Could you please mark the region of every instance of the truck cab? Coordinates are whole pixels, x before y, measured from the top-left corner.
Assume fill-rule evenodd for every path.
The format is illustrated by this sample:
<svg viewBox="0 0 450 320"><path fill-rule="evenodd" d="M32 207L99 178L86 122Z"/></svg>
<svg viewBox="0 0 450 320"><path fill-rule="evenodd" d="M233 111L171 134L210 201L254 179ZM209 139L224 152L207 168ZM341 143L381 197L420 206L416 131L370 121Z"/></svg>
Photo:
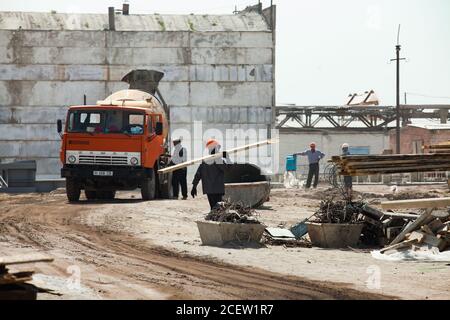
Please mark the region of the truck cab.
<svg viewBox="0 0 450 320"><path fill-rule="evenodd" d="M140 188L143 200L150 200L160 197L167 198L171 196L170 174L158 175L156 170L167 165L169 160L168 148L166 140L168 129L166 113L162 104L155 96L148 92L134 89L118 91L106 99L94 105L72 106L67 113L64 130L62 126L62 121L58 120L58 130L62 138L60 154L60 159L62 163L61 176L66 179L66 191L68 200L72 202L79 201L82 189L87 199L113 199L117 190L132 190Z"/></svg>

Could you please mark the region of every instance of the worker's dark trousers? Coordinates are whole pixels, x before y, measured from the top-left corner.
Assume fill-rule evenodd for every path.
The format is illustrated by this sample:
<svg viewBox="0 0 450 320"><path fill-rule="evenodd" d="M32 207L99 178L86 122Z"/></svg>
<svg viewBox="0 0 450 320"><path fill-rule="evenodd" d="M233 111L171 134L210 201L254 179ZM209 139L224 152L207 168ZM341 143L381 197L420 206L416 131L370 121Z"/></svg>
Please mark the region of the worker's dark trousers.
<svg viewBox="0 0 450 320"><path fill-rule="evenodd" d="M172 176L172 182L173 194L174 198L178 198L180 185L181 185L181 189L182 195L185 199L187 196L187 168L183 168L178 170L173 171Z"/></svg>
<svg viewBox="0 0 450 320"><path fill-rule="evenodd" d="M314 188L316 188L318 184L319 172L319 163L311 163L313 164L309 164L309 170L306 184L306 188L310 188L313 176L314 176L314 185L313 183Z"/></svg>
<svg viewBox="0 0 450 320"><path fill-rule="evenodd" d="M207 194L207 195L211 210L213 209L218 202L221 202L224 194Z"/></svg>

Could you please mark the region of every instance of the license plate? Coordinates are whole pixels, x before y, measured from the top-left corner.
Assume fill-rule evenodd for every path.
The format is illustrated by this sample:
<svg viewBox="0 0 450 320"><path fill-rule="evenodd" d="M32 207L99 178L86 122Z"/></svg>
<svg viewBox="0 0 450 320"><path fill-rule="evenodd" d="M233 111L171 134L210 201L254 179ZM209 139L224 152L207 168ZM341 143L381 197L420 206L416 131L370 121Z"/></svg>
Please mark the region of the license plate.
<svg viewBox="0 0 450 320"><path fill-rule="evenodd" d="M93 171L93 175L96 176L113 176L113 171Z"/></svg>

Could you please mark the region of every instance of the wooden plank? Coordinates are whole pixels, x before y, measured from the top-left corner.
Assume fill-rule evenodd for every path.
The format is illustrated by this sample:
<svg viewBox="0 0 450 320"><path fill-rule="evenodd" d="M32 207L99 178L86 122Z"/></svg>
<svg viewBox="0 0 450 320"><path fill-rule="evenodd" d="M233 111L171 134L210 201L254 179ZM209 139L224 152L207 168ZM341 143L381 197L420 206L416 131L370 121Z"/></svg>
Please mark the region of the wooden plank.
<svg viewBox="0 0 450 320"><path fill-rule="evenodd" d="M231 154L263 146L270 144L278 143L278 141L273 139L258 142L227 150L222 151L216 154L206 156L188 161L169 167L158 170L158 173L162 174L163 173L167 173L183 168L187 167L196 163L209 160L213 160L217 159L222 158L224 152Z"/></svg>
<svg viewBox="0 0 450 320"><path fill-rule="evenodd" d="M446 197L442 198L428 198L420 199L400 200L381 202L381 207L384 209L397 209L420 208L442 208L450 206L450 197Z"/></svg>
<svg viewBox="0 0 450 320"><path fill-rule="evenodd" d="M52 262L54 259L46 255L39 253L33 253L29 254L17 255L14 256L0 257L0 265L7 265L22 264L40 262Z"/></svg>
<svg viewBox="0 0 450 320"><path fill-rule="evenodd" d="M384 215L387 216L403 218L410 219L417 219L419 216L420 215L412 214L403 213L391 212L384 212Z"/></svg>
<svg viewBox="0 0 450 320"><path fill-rule="evenodd" d="M410 239L412 240L408 240L392 245L391 245L380 250L380 253L383 253L389 250L392 250L401 248L406 247L418 242L417 239Z"/></svg>
<svg viewBox="0 0 450 320"><path fill-rule="evenodd" d="M391 245L393 245L399 243L404 240L405 236L409 233L419 228L424 224L426 223L426 221L430 216L433 210L432 208L427 208L425 212L418 217L414 222L408 224L400 233L391 243Z"/></svg>
<svg viewBox="0 0 450 320"><path fill-rule="evenodd" d="M0 285L5 285L22 283L33 280L32 279L32 275L34 274L34 271L23 271L25 272L10 273L2 274L0 277Z"/></svg>

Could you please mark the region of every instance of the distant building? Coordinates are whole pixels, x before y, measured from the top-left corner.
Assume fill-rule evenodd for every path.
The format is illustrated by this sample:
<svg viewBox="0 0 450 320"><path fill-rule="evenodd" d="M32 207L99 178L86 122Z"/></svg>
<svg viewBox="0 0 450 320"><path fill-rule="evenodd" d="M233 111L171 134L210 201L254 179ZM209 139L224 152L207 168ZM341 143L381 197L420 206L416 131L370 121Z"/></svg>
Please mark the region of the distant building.
<svg viewBox="0 0 450 320"><path fill-rule="evenodd" d="M401 128L401 138L400 153L405 154L414 154L423 153L422 148L423 145L436 144L450 140L450 124L427 124L421 125L417 124L411 125L411 124ZM394 128L389 131L389 141L390 149L396 150L396 132Z"/></svg>

